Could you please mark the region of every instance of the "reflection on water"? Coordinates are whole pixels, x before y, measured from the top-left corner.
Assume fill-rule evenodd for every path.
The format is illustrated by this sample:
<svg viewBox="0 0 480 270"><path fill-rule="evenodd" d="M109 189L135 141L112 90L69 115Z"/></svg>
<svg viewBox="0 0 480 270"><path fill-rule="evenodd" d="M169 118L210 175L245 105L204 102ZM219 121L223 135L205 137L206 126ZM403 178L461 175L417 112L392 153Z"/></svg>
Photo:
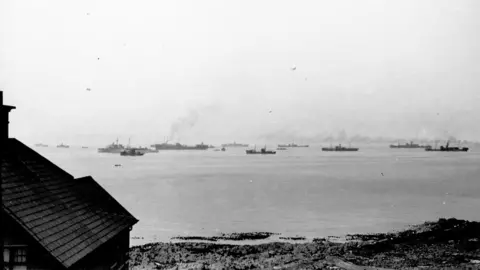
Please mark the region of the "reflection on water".
<svg viewBox="0 0 480 270"><path fill-rule="evenodd" d="M122 157L118 155L96 153L95 149L78 149L34 148L39 152L76 177L91 175L140 221L133 229L131 235L141 239L132 239L132 244L156 241L168 241L170 237L178 235L214 235L220 232L234 232L265 231L281 233L288 236L300 235L311 238L349 233L385 231L402 228L407 225L446 216L480 220L480 152L456 153L428 153L419 149L407 150L383 148L363 148L360 152L346 153L325 153L314 147L305 149L292 149L267 156L246 156L242 149L229 149L225 152L203 151L168 151L150 154L140 157ZM113 164L123 164L114 168Z"/></svg>

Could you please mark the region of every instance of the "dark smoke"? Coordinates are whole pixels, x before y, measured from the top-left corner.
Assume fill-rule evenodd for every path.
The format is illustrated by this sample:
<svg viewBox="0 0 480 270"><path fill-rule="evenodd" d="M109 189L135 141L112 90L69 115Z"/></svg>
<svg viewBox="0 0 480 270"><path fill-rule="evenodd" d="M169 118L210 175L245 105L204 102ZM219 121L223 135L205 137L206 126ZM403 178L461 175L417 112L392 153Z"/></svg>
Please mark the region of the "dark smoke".
<svg viewBox="0 0 480 270"><path fill-rule="evenodd" d="M193 128L198 121L199 117L199 113L195 110L190 110L187 116L178 119L171 125L169 139L171 141L179 141L181 138L181 136Z"/></svg>

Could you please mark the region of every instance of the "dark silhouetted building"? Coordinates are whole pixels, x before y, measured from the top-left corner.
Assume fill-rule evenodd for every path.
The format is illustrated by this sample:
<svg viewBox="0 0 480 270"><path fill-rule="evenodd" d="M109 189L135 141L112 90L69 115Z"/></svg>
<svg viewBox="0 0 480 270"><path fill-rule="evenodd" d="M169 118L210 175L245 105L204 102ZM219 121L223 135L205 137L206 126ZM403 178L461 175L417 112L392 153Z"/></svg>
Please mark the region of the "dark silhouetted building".
<svg viewBox="0 0 480 270"><path fill-rule="evenodd" d="M2 93L0 91L1 143L1 176L2 202L1 223L3 250L3 269L128 269L129 234L132 226L139 222L90 176L79 178L75 178L18 140L8 137L8 122L9 112L16 107L3 105Z"/></svg>

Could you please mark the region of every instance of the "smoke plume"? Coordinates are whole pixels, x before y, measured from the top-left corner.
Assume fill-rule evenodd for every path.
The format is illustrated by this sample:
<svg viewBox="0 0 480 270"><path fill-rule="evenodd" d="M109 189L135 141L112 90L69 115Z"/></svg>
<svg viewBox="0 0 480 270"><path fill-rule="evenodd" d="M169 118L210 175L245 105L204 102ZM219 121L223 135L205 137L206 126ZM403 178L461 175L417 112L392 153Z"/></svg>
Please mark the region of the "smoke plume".
<svg viewBox="0 0 480 270"><path fill-rule="evenodd" d="M195 126L198 121L199 118L199 114L197 110L190 110L186 116L179 118L173 123L172 124L170 129L169 140L178 142L181 138L181 136L187 132Z"/></svg>

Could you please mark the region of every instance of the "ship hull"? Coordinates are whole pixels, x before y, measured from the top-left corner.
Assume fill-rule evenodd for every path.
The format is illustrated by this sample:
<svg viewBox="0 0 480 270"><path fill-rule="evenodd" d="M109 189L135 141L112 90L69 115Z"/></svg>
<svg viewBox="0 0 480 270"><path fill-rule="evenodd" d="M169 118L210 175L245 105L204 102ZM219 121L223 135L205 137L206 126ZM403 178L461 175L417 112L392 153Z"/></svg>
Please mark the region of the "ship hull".
<svg viewBox="0 0 480 270"><path fill-rule="evenodd" d="M223 144L220 146L225 147L247 147L250 145L246 144Z"/></svg>
<svg viewBox="0 0 480 270"><path fill-rule="evenodd" d="M275 151L261 152L252 152L246 151L246 154L254 154L265 155L272 154L276 154L276 153Z"/></svg>
<svg viewBox="0 0 480 270"><path fill-rule="evenodd" d="M390 145L390 148L401 149L419 149L426 148L426 146L404 146Z"/></svg>
<svg viewBox="0 0 480 270"><path fill-rule="evenodd" d="M137 148L136 149L135 147L135 151L145 154L148 153L158 153L158 150L154 149Z"/></svg>
<svg viewBox="0 0 480 270"><path fill-rule="evenodd" d="M322 151L340 152L355 152L359 150L358 148L342 149L336 149L326 148L322 148Z"/></svg>
<svg viewBox="0 0 480 270"><path fill-rule="evenodd" d="M209 148L204 148L187 147L183 148L156 148L157 152L159 151L168 150L206 150Z"/></svg>
<svg viewBox="0 0 480 270"><path fill-rule="evenodd" d="M42 144L35 144L35 147L48 147L48 145Z"/></svg>
<svg viewBox="0 0 480 270"><path fill-rule="evenodd" d="M121 152L120 155L123 156L142 156L145 154L143 153L138 153L132 154Z"/></svg>
<svg viewBox="0 0 480 270"><path fill-rule="evenodd" d="M207 145L197 146L192 146L176 145L172 145L158 144L156 145L152 145L157 151L170 150L205 150L209 149Z"/></svg>
<svg viewBox="0 0 480 270"><path fill-rule="evenodd" d="M98 151L100 153L109 153L116 154L120 153L126 149L109 149L99 148Z"/></svg>
<svg viewBox="0 0 480 270"><path fill-rule="evenodd" d="M425 151L429 151L430 153L430 151L439 152L466 152L470 149L468 148L457 148L441 149L431 149L427 148L426 150L425 148Z"/></svg>

